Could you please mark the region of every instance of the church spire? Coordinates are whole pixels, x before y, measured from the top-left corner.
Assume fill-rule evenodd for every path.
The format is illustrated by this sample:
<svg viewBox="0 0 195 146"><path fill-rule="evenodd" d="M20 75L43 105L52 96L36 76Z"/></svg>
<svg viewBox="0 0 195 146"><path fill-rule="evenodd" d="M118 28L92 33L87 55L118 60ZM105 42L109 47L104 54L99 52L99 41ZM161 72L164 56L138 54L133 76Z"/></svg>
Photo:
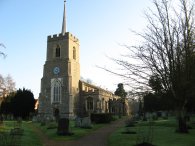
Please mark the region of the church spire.
<svg viewBox="0 0 195 146"><path fill-rule="evenodd" d="M63 36L66 32L66 4L65 6L66 0L64 0L64 8L63 19L62 28L62 32L61 32Z"/></svg>

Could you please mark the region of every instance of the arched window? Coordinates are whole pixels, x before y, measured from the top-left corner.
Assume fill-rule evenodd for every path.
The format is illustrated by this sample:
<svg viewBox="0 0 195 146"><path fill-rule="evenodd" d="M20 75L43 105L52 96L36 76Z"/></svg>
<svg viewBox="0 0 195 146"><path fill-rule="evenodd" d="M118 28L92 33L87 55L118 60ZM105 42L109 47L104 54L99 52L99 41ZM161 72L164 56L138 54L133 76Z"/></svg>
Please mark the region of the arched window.
<svg viewBox="0 0 195 146"><path fill-rule="evenodd" d="M86 107L89 112L89 110L92 111L93 110L93 106L94 106L93 102L93 98L92 97L88 97L86 101L86 105L87 103Z"/></svg>
<svg viewBox="0 0 195 146"><path fill-rule="evenodd" d="M73 59L76 60L76 49L77 48L73 47Z"/></svg>
<svg viewBox="0 0 195 146"><path fill-rule="evenodd" d="M57 103L61 102L61 85L62 87L61 83L61 79L52 79L51 82L51 102L53 103Z"/></svg>
<svg viewBox="0 0 195 146"><path fill-rule="evenodd" d="M55 57L60 57L60 46L58 44L55 50Z"/></svg>

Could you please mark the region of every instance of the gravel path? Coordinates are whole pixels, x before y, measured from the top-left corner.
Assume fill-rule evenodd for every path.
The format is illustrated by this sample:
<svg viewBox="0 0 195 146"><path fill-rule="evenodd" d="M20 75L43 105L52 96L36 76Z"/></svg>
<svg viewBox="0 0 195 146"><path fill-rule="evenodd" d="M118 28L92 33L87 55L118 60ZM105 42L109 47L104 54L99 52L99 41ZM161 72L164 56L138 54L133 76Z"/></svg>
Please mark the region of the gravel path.
<svg viewBox="0 0 195 146"><path fill-rule="evenodd" d="M95 131L88 135L81 138L77 140L71 141L58 141L50 139L40 130L37 128L33 128L34 130L40 138L43 145L44 146L107 146L107 142L109 135L113 132L118 128L123 126L124 124L124 120L126 119L123 119L115 121L110 124Z"/></svg>

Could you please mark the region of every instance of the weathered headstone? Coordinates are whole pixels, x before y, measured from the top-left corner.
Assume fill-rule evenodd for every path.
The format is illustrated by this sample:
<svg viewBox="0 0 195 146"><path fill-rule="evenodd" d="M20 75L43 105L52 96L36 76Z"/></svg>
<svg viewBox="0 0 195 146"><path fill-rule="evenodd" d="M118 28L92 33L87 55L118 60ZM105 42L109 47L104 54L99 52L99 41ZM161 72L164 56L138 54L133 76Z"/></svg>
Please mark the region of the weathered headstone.
<svg viewBox="0 0 195 146"><path fill-rule="evenodd" d="M158 120L158 116L156 112L153 112L152 115L152 120Z"/></svg>
<svg viewBox="0 0 195 146"><path fill-rule="evenodd" d="M69 119L65 118L62 118L58 120L58 124L57 133L59 135L71 135L74 134L70 132L69 125Z"/></svg>
<svg viewBox="0 0 195 146"><path fill-rule="evenodd" d="M38 122L38 120L37 116L33 116L32 121L33 122Z"/></svg>
<svg viewBox="0 0 195 146"><path fill-rule="evenodd" d="M92 127L91 122L91 121L90 117L86 117L82 119L81 126L83 128L91 128Z"/></svg>
<svg viewBox="0 0 195 146"><path fill-rule="evenodd" d="M46 125L46 121L45 117L41 117L43 118L40 118L40 124L41 126L45 126Z"/></svg>
<svg viewBox="0 0 195 146"><path fill-rule="evenodd" d="M91 120L90 117L79 118L79 117L75 119L75 127L86 128L92 128Z"/></svg>
<svg viewBox="0 0 195 146"><path fill-rule="evenodd" d="M168 119L168 113L166 112L162 112L162 118L164 119Z"/></svg>
<svg viewBox="0 0 195 146"><path fill-rule="evenodd" d="M146 118L148 119L152 118L152 113L146 112L145 115Z"/></svg>
<svg viewBox="0 0 195 146"><path fill-rule="evenodd" d="M77 117L75 120L75 127L81 127L81 118Z"/></svg>

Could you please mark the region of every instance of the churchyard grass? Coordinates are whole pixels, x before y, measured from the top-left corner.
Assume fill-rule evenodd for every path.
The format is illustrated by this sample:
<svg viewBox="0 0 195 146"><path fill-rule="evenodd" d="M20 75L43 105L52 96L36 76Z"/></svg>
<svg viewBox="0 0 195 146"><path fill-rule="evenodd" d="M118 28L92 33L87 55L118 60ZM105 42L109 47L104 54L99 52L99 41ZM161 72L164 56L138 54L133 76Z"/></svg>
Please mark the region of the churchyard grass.
<svg viewBox="0 0 195 146"><path fill-rule="evenodd" d="M183 134L177 133L175 132L177 123L175 119L176 118L170 118L167 120L160 120L154 121L153 125L153 129L152 144L156 146L195 146L195 123L191 123L190 126L193 128L191 129L190 129L188 134ZM144 122L139 122L134 126L136 127L130 127L130 131L133 131L137 133L135 134L122 134L126 129L126 127L121 128L119 129L110 136L108 140L108 146L134 146L138 137L140 131L144 133L147 133L148 131L148 122L146 121ZM191 121L195 122L195 121L193 118Z"/></svg>
<svg viewBox="0 0 195 146"><path fill-rule="evenodd" d="M92 128L91 129L81 128L75 127L74 121L71 121L70 124L70 130L75 134L71 136L58 136L57 133L57 124L54 122L47 124L44 126L40 126L40 123L34 123L30 121L23 121L22 123L22 127L21 127L24 131L23 135L21 137L21 146L42 146L41 141L34 129L35 127L43 131L43 133L47 135L50 138L54 140L62 140L66 141L71 140L75 140L80 138L91 133L92 132L108 124L93 124ZM14 121L4 121L4 123L0 128L0 132L7 132L8 136L10 132L10 131L14 126Z"/></svg>
<svg viewBox="0 0 195 146"><path fill-rule="evenodd" d="M24 131L24 135L22 137L22 146L42 146L40 138L38 136L34 131L29 125L32 123L30 122L23 122Z"/></svg>
<svg viewBox="0 0 195 146"><path fill-rule="evenodd" d="M21 130L22 128L24 132L23 133L20 138L21 139L17 139L20 141L20 146L42 146L42 145L38 136L33 131L29 126L29 122L27 122L23 121L21 126ZM9 142L10 144L11 138L10 132L14 127L14 123L17 121L4 121L0 128L0 132L2 132L6 134L8 136L10 136L6 139L8 144Z"/></svg>
<svg viewBox="0 0 195 146"><path fill-rule="evenodd" d="M49 125L56 125L56 129L55 126L52 127L54 128L50 128L49 129L48 124L47 124L43 126L40 125L40 123L33 123L34 126L42 130L44 133L45 134L50 138L54 140L62 140L66 141L71 140L75 140L80 138L91 133L92 132L108 124L92 124L92 128L83 128L75 127L75 121L71 120L73 121L70 121L70 132L71 132L74 134L70 136L61 136L57 135L57 124L54 122L50 123Z"/></svg>

